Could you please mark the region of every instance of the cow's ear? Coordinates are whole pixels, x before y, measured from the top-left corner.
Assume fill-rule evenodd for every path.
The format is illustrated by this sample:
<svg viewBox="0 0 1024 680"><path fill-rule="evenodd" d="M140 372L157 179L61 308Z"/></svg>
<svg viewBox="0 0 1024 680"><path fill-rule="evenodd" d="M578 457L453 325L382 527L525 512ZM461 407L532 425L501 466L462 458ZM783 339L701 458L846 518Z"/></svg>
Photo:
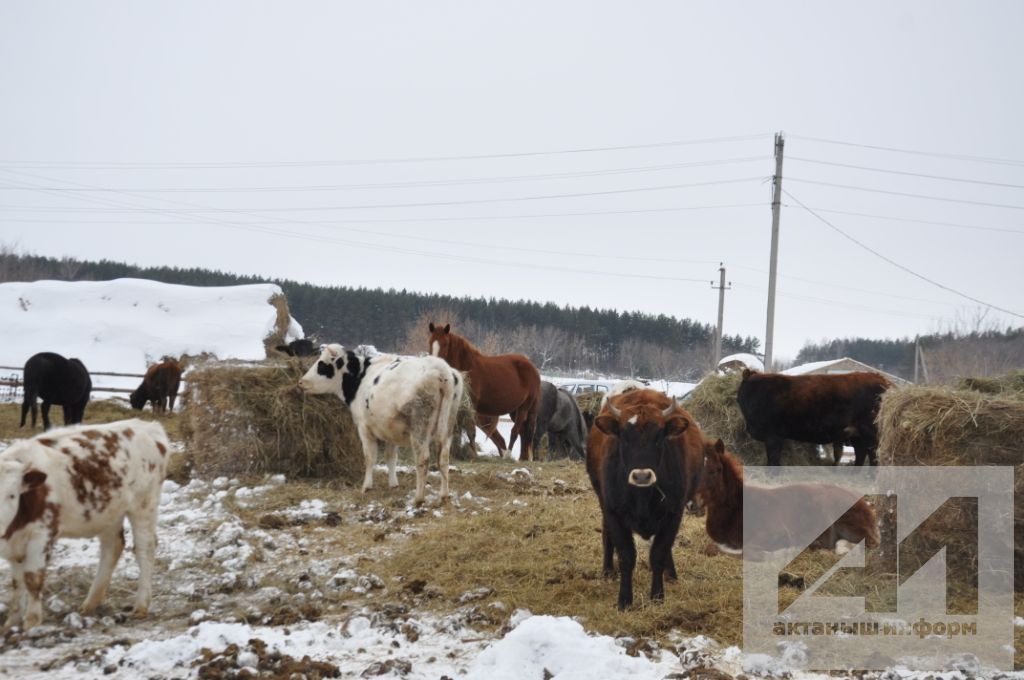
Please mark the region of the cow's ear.
<svg viewBox="0 0 1024 680"><path fill-rule="evenodd" d="M42 485L47 478L47 474L38 470L28 470L23 476L22 485L23 487L22 492L28 491Z"/></svg>
<svg viewBox="0 0 1024 680"><path fill-rule="evenodd" d="M678 414L675 414L667 420L664 425L664 432L667 437L677 437L684 433L689 428L689 420L683 416Z"/></svg>
<svg viewBox="0 0 1024 680"><path fill-rule="evenodd" d="M748 379L753 372L748 368L744 368L742 371L742 379L744 380Z"/></svg>
<svg viewBox="0 0 1024 680"><path fill-rule="evenodd" d="M445 325L444 329L443 329L445 334L449 334L450 332L450 323Z"/></svg>
<svg viewBox="0 0 1024 680"><path fill-rule="evenodd" d="M620 432L620 425L618 419L610 414L601 414L595 419L594 424L600 431L608 435L614 436L618 436Z"/></svg>
<svg viewBox="0 0 1024 680"><path fill-rule="evenodd" d="M429 330L432 334L434 332L435 328L433 322L430 322L429 325Z"/></svg>

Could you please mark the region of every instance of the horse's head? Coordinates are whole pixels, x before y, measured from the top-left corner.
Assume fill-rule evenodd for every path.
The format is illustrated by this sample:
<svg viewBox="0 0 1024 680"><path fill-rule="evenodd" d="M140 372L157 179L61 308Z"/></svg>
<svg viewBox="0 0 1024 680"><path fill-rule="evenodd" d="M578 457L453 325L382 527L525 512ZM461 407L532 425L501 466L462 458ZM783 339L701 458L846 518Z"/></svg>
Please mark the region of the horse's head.
<svg viewBox="0 0 1024 680"><path fill-rule="evenodd" d="M429 325L429 333L428 350L432 356L446 358L449 356L449 350L451 342L450 324L445 324L443 327L437 326L432 321Z"/></svg>

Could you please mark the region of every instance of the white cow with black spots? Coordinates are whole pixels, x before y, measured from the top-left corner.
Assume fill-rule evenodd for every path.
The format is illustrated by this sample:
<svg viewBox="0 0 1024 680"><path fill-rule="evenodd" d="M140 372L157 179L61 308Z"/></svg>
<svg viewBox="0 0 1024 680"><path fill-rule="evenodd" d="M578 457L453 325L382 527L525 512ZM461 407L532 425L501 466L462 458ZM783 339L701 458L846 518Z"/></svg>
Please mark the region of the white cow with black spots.
<svg viewBox="0 0 1024 680"><path fill-rule="evenodd" d="M448 463L453 431L464 385L462 376L441 359L429 356L417 357L370 353L360 348L350 352L337 343L324 346L318 360L300 380L299 385L304 391L314 394L337 394L349 408L363 447L365 466L363 492L373 487L373 472L379 450L388 444L392 445L388 458L388 481L391 488L398 486L396 471L398 446L407 446L413 450L417 476L414 504L419 505L425 500L425 482L431 447L438 449L442 502L449 497Z"/></svg>
<svg viewBox="0 0 1024 680"><path fill-rule="evenodd" d="M81 426L52 430L30 439L13 442L0 456L0 555L10 562L13 578L13 592L6 628L23 624L26 629L40 624L42 616L40 595L53 546L60 537L100 537L99 568L81 611L89 614L103 599L125 544L123 527L126 516L131 523L139 576L133 614L138 617L146 616L151 598L151 583L155 556L157 515L170 445L161 424L134 419L102 425Z"/></svg>

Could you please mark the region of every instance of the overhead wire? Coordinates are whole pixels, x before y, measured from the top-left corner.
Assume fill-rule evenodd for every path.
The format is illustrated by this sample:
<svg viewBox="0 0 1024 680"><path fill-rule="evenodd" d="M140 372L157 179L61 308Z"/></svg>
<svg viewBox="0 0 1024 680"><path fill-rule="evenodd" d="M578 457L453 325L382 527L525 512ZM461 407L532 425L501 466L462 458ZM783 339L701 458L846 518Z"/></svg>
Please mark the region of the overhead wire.
<svg viewBox="0 0 1024 680"><path fill-rule="evenodd" d="M785 162L794 161L837 167L920 178L982 185L1005 188L1024 189L1024 185L948 176L906 171L887 169L875 167L821 160L797 156L786 155Z"/></svg>
<svg viewBox="0 0 1024 680"><path fill-rule="evenodd" d="M0 160L0 166L10 166L21 169L41 169L45 168L134 170L149 169L167 170L172 169L233 168L311 167L436 162L515 158L648 149L745 141L772 137L769 132L756 134L611 146L480 154L446 155L344 160L223 162L127 162L123 161L101 162Z"/></svg>
<svg viewBox="0 0 1024 680"><path fill-rule="evenodd" d="M1024 160L942 152L927 151L844 141L811 136L797 135L788 135L789 138L820 143L906 154L975 162L1015 166L1024 166Z"/></svg>
<svg viewBox="0 0 1024 680"><path fill-rule="evenodd" d="M824 218L797 198L787 190L783 189L782 192L795 202L802 208L821 222L854 244L903 271L934 286L973 302L1019 318L1024 319L1024 315L997 305L990 303L968 294L923 275L898 262L865 244Z"/></svg>
<svg viewBox="0 0 1024 680"><path fill-rule="evenodd" d="M154 193L257 193L290 192L343 191L470 185L523 182L557 179L565 179L665 171L679 169L725 165L764 160L770 156L761 155L725 159L599 170L489 177L425 180L363 184L226 187L107 188L90 189L78 187L44 187L49 190L70 193L113 193L130 192L147 194ZM18 190L11 187L0 187L0 190Z"/></svg>
<svg viewBox="0 0 1024 680"><path fill-rule="evenodd" d="M890 195L923 199L953 203L974 205L1019 210L1024 210L1024 205L1006 204L961 199L887 190L867 187L791 177L786 176L786 181L853 190Z"/></svg>
<svg viewBox="0 0 1024 680"><path fill-rule="evenodd" d="M334 211L452 206L512 202L524 202L541 200L616 195L730 184L764 180L763 176L741 178L691 183L682 183L656 186L569 193L450 201L438 201L330 206L309 206L237 209L231 208L195 208L177 211L181 213L213 213L236 212L254 213ZM86 212L138 212L143 209L102 210L92 209ZM0 206L5 209L16 209L23 208L44 210L45 206ZM49 191L49 189L36 187L27 187L33 191ZM115 191L112 193L127 194L135 193L128 191ZM68 209L53 209L52 212L66 212Z"/></svg>

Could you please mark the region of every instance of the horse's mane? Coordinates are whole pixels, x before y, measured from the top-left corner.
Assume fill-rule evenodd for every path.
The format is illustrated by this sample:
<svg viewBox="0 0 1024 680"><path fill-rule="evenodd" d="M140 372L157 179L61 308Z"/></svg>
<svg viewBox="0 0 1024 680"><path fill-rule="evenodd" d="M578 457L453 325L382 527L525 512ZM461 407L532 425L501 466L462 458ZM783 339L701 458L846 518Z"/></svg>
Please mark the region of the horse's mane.
<svg viewBox="0 0 1024 680"><path fill-rule="evenodd" d="M723 468L723 473L724 477L729 478L735 483L742 486L744 478L743 465L733 454L727 452L722 456Z"/></svg>

